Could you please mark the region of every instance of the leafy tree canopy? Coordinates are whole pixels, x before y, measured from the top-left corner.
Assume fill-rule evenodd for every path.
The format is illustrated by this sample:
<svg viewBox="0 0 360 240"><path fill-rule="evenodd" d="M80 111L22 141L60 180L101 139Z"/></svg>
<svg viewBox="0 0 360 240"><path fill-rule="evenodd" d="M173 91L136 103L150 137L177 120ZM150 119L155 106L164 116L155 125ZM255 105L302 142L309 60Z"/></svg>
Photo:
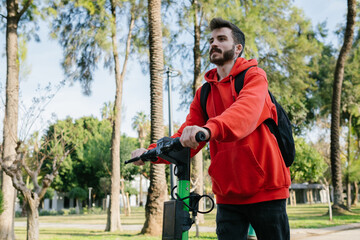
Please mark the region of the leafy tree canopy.
<svg viewBox="0 0 360 240"><path fill-rule="evenodd" d="M93 191L95 195L100 197L106 194L106 180L104 184L104 179L108 179L111 174L111 165L110 154L112 128L110 120L105 119L101 121L93 117L84 117L76 120L69 118L59 121L55 125L50 126L46 134L52 134L55 128L63 129L67 129L70 133L67 139L68 145L75 146L73 152L65 159L53 184L54 189L61 192L71 192L73 189L93 187ZM120 159L121 163L131 158L131 152L138 147L138 143L137 139L128 137L122 134L120 150L121 148ZM125 180L132 180L139 171L137 166L130 164L121 166L121 174Z"/></svg>
<svg viewBox="0 0 360 240"><path fill-rule="evenodd" d="M293 164L290 169L292 181L298 183L306 182L313 183L318 181L320 177L322 177L327 167L327 166L321 154L317 152L314 148L307 144L303 138L295 138L296 156Z"/></svg>

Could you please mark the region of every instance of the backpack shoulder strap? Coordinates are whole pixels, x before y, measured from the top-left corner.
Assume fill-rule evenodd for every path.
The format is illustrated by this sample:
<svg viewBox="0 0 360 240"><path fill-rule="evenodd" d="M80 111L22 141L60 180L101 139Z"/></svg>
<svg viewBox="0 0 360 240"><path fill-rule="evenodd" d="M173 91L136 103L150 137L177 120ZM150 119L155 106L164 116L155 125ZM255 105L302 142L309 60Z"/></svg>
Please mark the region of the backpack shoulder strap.
<svg viewBox="0 0 360 240"><path fill-rule="evenodd" d="M209 119L206 108L207 100L211 87L209 83L207 82L203 84L202 88L201 86L200 98L200 102L202 109L204 113L204 118L206 122ZM242 89L244 84L244 80L246 73L252 66L243 71L235 77L235 79L234 83L236 92L239 93L241 89Z"/></svg>
<svg viewBox="0 0 360 240"><path fill-rule="evenodd" d="M204 115L205 123L209 119L206 108L207 100L211 87L209 83L207 81L206 84L205 82L201 88L200 97L200 102Z"/></svg>
<svg viewBox="0 0 360 240"><path fill-rule="evenodd" d="M254 66L252 66L242 71L241 73L236 76L235 77L235 89L237 93L238 94L241 90L243 88L245 76L248 70Z"/></svg>

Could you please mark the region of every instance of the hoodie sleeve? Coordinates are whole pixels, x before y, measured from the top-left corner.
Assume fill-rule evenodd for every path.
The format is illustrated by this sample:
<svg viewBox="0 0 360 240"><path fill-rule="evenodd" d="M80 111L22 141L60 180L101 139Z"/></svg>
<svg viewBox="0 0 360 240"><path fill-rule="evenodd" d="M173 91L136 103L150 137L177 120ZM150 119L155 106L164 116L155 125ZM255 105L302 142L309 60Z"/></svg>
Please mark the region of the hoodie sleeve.
<svg viewBox="0 0 360 240"><path fill-rule="evenodd" d="M192 126L196 125L198 126L202 126L205 124L204 115L200 102L200 94L201 88L200 88L196 91L194 99L190 106L190 110L188 115L187 116L185 121L181 126L177 132L173 135L170 137L173 138L180 137L184 128L187 126ZM199 145L197 149L191 149L191 157L195 156L206 144L206 142L201 142L203 143L199 143ZM169 164L169 162L163 159L159 158L157 159L159 160L154 163L164 163ZM151 144L148 149L156 148L156 144Z"/></svg>
<svg viewBox="0 0 360 240"><path fill-rule="evenodd" d="M247 73L244 81L244 85L233 104L229 107L221 114L213 118L210 118L204 127L210 129L211 133L211 140L224 141L234 141L243 139L251 133L258 127L260 118L264 108L265 100L268 93L268 84L265 73L262 69L255 67L257 68L251 68Z"/></svg>

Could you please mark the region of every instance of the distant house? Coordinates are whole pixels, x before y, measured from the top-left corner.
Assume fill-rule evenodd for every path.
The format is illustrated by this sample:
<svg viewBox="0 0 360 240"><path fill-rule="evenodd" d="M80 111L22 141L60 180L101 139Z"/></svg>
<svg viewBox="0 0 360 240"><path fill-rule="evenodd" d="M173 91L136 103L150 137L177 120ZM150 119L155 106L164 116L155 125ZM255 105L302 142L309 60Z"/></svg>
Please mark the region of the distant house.
<svg viewBox="0 0 360 240"><path fill-rule="evenodd" d="M290 189L290 195L289 202L291 205L295 205L298 203L305 203L309 204L316 203L327 203L328 201L328 195L325 186L321 184L316 184L300 183L302 184L292 183Z"/></svg>

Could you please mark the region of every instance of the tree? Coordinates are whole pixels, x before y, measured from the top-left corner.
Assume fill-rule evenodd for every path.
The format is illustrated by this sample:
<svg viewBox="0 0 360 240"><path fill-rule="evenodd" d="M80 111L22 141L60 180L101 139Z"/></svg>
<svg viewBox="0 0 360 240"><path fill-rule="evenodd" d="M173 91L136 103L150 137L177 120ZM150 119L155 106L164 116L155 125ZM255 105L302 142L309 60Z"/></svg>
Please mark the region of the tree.
<svg viewBox="0 0 360 240"><path fill-rule="evenodd" d="M113 61L114 67L116 90L114 105L113 131L111 145L111 156L112 162L111 169L111 196L106 227L105 231L114 231L121 229L119 205L120 161L120 136L122 105L122 99L123 83L125 76L135 20L141 16L141 2L129 1L129 21L127 37L125 45L125 54L122 69L120 69L120 60L118 51L117 16L117 10L119 6L124 6L125 2L116 0L102 1L76 1L60 2L53 8L62 10L54 22L53 31L60 34L60 42L65 52L65 57L63 63L64 69L67 76L74 80L79 80L83 85L85 94L90 94L90 85L93 78L93 72L96 68L103 53L106 52L110 57L105 58L105 62L108 66Z"/></svg>
<svg viewBox="0 0 360 240"><path fill-rule="evenodd" d="M75 188L87 189L92 186L92 192L96 199L100 200L107 195L110 191L111 161L111 154L109 150L111 146L112 125L110 120L105 119L100 121L94 117L83 117L75 120L69 118L58 121L54 124L50 126L46 136L52 134L54 128L61 129L68 132L66 139L67 145L76 146L74 149L63 162L62 166L59 170L59 172L52 185L55 190L59 192L70 192ZM131 151L137 146L137 139L121 135L121 147L120 158L121 162L130 159ZM121 167L121 176L127 181L131 181L139 170L137 166L131 164ZM47 168L50 168L48 163Z"/></svg>
<svg viewBox="0 0 360 240"><path fill-rule="evenodd" d="M108 103L104 103L102 108L101 111L101 115L102 119L106 119L110 121L111 123L113 122L114 114L113 109L114 111L114 103L112 102L106 102Z"/></svg>
<svg viewBox="0 0 360 240"><path fill-rule="evenodd" d="M163 123L163 89L162 78L160 74L163 69L163 60L162 37L161 14L161 0L148 0L148 17L149 29L150 73L151 124L151 142L154 143L159 139L164 136ZM167 196L167 188L165 174L165 165L161 164L150 164L150 185L148 191L146 206L146 220L141 232L145 234L157 235L161 234L162 226L163 203Z"/></svg>
<svg viewBox="0 0 360 240"><path fill-rule="evenodd" d="M137 112L137 114L133 117L132 122L133 120L132 125L133 129L136 129L138 133L138 139L140 147L140 148L144 148L146 139L146 137L149 131L150 123L147 115L143 112ZM144 168L140 167L140 180L139 187L140 185L139 194L139 206L143 206L142 198L143 192L142 187L143 169Z"/></svg>
<svg viewBox="0 0 360 240"><path fill-rule="evenodd" d="M343 199L342 192L343 194L342 177L341 167L340 150L340 112L341 96L342 86L344 75L344 69L347 56L351 48L353 41L354 30L355 26L356 10L356 0L348 0L348 7L346 28L344 38L344 42L339 54L336 64L334 76L333 89L332 99L331 122L331 160L332 178L332 182L334 189L334 196L333 209L339 209L343 208Z"/></svg>
<svg viewBox="0 0 360 240"><path fill-rule="evenodd" d="M291 2L282 0L272 1L264 1L260 4L256 1L211 1L194 0L180 3L179 24L185 31L190 32L193 39L193 44L183 43L178 39L182 43L177 47L181 49L182 56L187 58L190 63L190 56L193 57L192 66L188 66L184 60L184 68L193 67L193 80L182 88L183 103L189 103L188 99L193 99L195 92L201 84L203 73L208 67L208 45L205 38L208 33L207 26L211 18L217 16L223 16L241 28L245 32L246 38L245 54L247 58L257 57L260 67L264 68L268 75L269 87L279 98L281 104L285 106L298 132L307 124L308 107L307 92L311 89L313 80L306 73L308 66L307 61L318 57L321 46L315 37L315 33L311 28L309 21L305 20L300 11L292 6ZM201 175L197 169L201 169L200 160L194 160L192 164L192 175L197 176ZM187 94L191 88L193 95ZM287 11L288 15L280 14ZM303 89L299 93L296 89ZM198 181L191 179L194 183ZM193 50L191 54L189 49Z"/></svg>
<svg viewBox="0 0 360 240"><path fill-rule="evenodd" d="M69 193L69 197L72 198L76 199L76 213L79 214L80 212L81 207L80 205L81 201L86 199L87 197L87 191L80 187L74 187Z"/></svg>
<svg viewBox="0 0 360 240"><path fill-rule="evenodd" d="M360 65L359 61L360 51L359 47L360 41L360 32L358 30L347 62L344 71L344 76L343 89L341 98L342 122L347 121L347 139L346 160L344 172L344 178L347 191L347 208L350 209L352 204L356 205L358 197L358 183L360 179L360 174L359 167L360 169L359 153L360 147L359 143L360 109ZM352 198L352 184L354 187L354 198Z"/></svg>
<svg viewBox="0 0 360 240"><path fill-rule="evenodd" d="M266 71L270 89L274 95L278 96L279 101L285 109L294 125L296 135L300 133L309 125L308 115L310 107L308 100L314 81L308 74L311 70L309 65L309 61L319 58L323 45L319 40L322 33L318 30L313 30L310 21L304 18L302 11L293 6L292 1L280 0L269 0L261 1L261 5L256 1L232 1L234 0L203 1L197 0L201 10L200 16L203 20L202 27L203 34L201 38L202 48L201 46L203 70L207 70L208 46L204 37L208 34L207 29L208 22L215 16L222 16L239 27L245 33L246 39L245 51L243 56L248 59L255 58L258 60L259 66ZM194 49L187 43L183 43L178 45L182 50L182 56L186 56L186 49ZM191 101L190 91L186 91L182 88L185 103L189 103L189 98ZM186 31L191 32L193 37L193 25L183 24L186 28ZM187 61L182 61L187 69L194 66L187 66ZM193 88L189 86L192 82L185 86L188 90ZM187 70L181 72L187 72Z"/></svg>
<svg viewBox="0 0 360 240"><path fill-rule="evenodd" d="M6 95L5 112L3 132L3 148L1 160L3 166L11 166L16 159L16 149L18 138L17 130L18 126L18 115L19 93L19 68L18 45L18 28L21 21L33 2L32 0L26 0L21 2L20 6L18 0L8 0L6 3L7 16L6 17L6 53L7 65L6 88ZM3 198L4 210L0 216L0 240L12 240L15 238L14 231L14 207L16 194L12 182L11 177L1 172L1 190L4 194Z"/></svg>
<svg viewBox="0 0 360 240"><path fill-rule="evenodd" d="M114 109L115 116L114 116L112 137L111 144L111 189L110 206L108 209L108 213L107 222L106 226L105 231L111 231L122 230L120 219L120 203L119 199L120 185L119 186L120 178L120 139L121 115L123 83L128 57L127 57L129 52L132 33L133 24L134 24L133 16L132 15L129 28L128 39L126 47L126 55L123 67L122 73L120 73L120 65L118 51L117 35L116 22L117 19L116 10L117 5L116 0L111 0L111 27L112 52L115 66L115 73L116 89Z"/></svg>
<svg viewBox="0 0 360 240"><path fill-rule="evenodd" d="M314 183L318 182L324 174L325 170L326 170L327 166L322 155L313 147L305 142L305 139L301 138L295 138L296 148L296 155L295 160L293 164L290 169L292 182L297 183L304 183L302 182Z"/></svg>
<svg viewBox="0 0 360 240"><path fill-rule="evenodd" d="M39 214L38 209L41 202L52 182L57 174L62 162L71 151L66 144L63 137L65 133L62 131L59 132L55 131L51 139L44 139L42 145L38 145L39 141L34 141L34 145L23 146L22 142L18 142L16 150L17 155L15 160L9 165L2 161L1 167L12 180L14 187L23 195L25 203L27 215L27 240L35 240L39 239ZM50 171L45 173L41 172L43 165L46 161L51 162L52 167ZM29 187L24 180L23 171L30 177L32 183Z"/></svg>
<svg viewBox="0 0 360 240"><path fill-rule="evenodd" d="M146 137L149 131L150 123L148 117L145 113L141 111L142 112L137 112L135 116L132 119L132 125L133 129L137 130L138 134L138 139L140 147L140 148L144 148L145 146Z"/></svg>

